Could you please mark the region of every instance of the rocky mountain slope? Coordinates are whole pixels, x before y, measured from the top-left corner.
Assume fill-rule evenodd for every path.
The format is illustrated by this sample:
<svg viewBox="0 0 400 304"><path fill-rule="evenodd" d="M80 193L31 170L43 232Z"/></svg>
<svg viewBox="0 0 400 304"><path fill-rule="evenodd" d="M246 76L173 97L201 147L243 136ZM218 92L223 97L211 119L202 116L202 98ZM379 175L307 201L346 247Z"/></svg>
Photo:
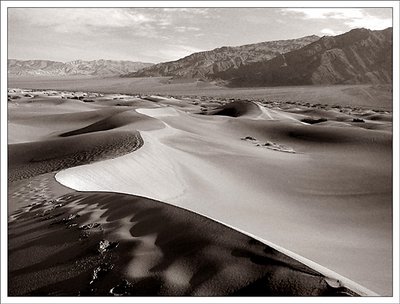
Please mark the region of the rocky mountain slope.
<svg viewBox="0 0 400 304"><path fill-rule="evenodd" d="M231 69L235 69L241 66L262 61L268 60L280 54L285 53L300 48L313 42L320 38L314 35L297 39L273 41L251 44L235 47L223 47L208 51L195 53L176 61L161 63L142 69L136 72L124 76L129 77L168 76L175 76L185 78L206 78L210 75Z"/></svg>
<svg viewBox="0 0 400 304"><path fill-rule="evenodd" d="M326 36L302 48L277 56L270 60L243 65L237 69L232 69L214 74L213 78L227 80L231 86L266 86L289 85L328 84L388 83L392 83L392 28L379 31L373 31L366 29L355 29L338 36Z"/></svg>
<svg viewBox="0 0 400 304"><path fill-rule="evenodd" d="M8 75L12 77L27 76L83 76L83 75L99 77L105 77L119 75L133 72L145 67L151 66L151 63L134 62L130 61L100 60L87 61L79 60L64 63L55 61L43 60L23 60L8 59Z"/></svg>

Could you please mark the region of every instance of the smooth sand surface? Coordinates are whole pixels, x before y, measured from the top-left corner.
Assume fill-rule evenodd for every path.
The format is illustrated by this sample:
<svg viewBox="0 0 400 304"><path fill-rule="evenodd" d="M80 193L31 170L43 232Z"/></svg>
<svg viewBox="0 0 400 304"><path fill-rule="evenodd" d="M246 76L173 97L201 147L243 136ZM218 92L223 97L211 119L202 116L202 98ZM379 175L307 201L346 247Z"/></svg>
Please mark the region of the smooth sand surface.
<svg viewBox="0 0 400 304"><path fill-rule="evenodd" d="M316 107L300 104L267 104L239 101L227 104L222 100L181 99L149 96L94 96L91 102L67 98L61 103L48 102L50 97L39 92L37 97L25 97L9 101L10 132L9 139L11 187L16 196L9 200L13 217L29 212L29 198L19 202L19 189L43 173L69 168L58 173L55 178L67 187L84 191L121 192L149 198L152 204L171 210L178 210L184 215L169 217L170 220L197 216L190 212L174 208L170 204L201 214L282 247L332 270L382 295L391 295L392 184L391 113L350 108ZM173 291L181 294L232 294L248 285L247 294L271 294L288 293L287 289L268 291L263 280L255 286L249 283L264 275L258 269L253 277L238 281L237 287L222 287L215 291L204 281L194 289L192 285ZM102 212L95 211L105 203L110 213L119 207L111 193L81 193L75 198L86 200L80 210L90 218L87 222L103 221ZM129 239L124 227L133 227L117 214L114 233L104 232L111 241L119 235L120 248L128 248L121 244ZM177 286L196 273L182 261L169 272L167 282L178 276ZM131 283L139 278L132 274L137 270L148 271L157 255L151 250L156 255L144 258L132 269L124 272ZM39 264L37 268L29 268L15 276L23 286L44 264ZM218 227L213 237L200 231L221 247L216 235L230 229L200 216L199 220ZM157 279L149 279L148 286L156 286L152 293L171 294L173 289L157 289L161 275L157 274ZM210 260L214 264L227 254L208 255L202 251L199 261ZM54 287L40 290L38 286L15 290L16 294L47 291ZM38 236L46 229L33 219L29 224L21 224L24 228L39 225ZM146 230L144 244L154 244L154 235ZM33 105L32 98L47 106L39 113ZM73 211L77 203L74 197L64 198ZM122 214L132 216L134 206L124 206ZM72 241L67 246L78 246L76 235L68 230ZM39 241L23 248L19 255L40 245ZM133 200L133 196L118 195L118 200ZM70 102L77 104L82 110L73 111ZM68 231L64 228L53 232L58 236ZM321 294L327 290L324 286L316 288ZM106 285L99 289L103 294L110 286ZM111 283L118 283L122 276L118 275ZM227 281L218 275L218 280L211 283ZM50 207L44 201L38 208ZM352 121L361 116L364 122ZM250 259L258 266L258 258ZM17 247L23 242L15 239ZM88 289L81 292L97 293ZM294 293L299 294L299 288L294 288ZM295 279L303 285L304 279ZM91 270L86 269L86 279ZM50 118L56 112L57 119ZM129 134L128 140L121 134ZM129 284L126 288L134 292ZM53 250L59 250L60 243ZM228 272L230 277L236 272ZM240 241L241 246L249 247Z"/></svg>

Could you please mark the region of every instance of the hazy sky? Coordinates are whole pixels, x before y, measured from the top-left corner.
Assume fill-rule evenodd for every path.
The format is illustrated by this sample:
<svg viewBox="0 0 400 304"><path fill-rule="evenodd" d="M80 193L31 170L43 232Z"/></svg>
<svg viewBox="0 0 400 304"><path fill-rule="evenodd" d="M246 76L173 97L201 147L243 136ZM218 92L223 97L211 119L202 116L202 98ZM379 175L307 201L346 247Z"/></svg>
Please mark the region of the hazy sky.
<svg viewBox="0 0 400 304"><path fill-rule="evenodd" d="M198 51L208 50L223 46L234 46L265 41L295 38L315 34L320 36L340 34L354 28L363 27L371 29L382 29L392 26L391 9L368 9L344 8L340 9L318 8L190 8L8 8L8 42L9 51L8 58L23 59L43 59L59 61L106 59L158 62L174 60Z"/></svg>

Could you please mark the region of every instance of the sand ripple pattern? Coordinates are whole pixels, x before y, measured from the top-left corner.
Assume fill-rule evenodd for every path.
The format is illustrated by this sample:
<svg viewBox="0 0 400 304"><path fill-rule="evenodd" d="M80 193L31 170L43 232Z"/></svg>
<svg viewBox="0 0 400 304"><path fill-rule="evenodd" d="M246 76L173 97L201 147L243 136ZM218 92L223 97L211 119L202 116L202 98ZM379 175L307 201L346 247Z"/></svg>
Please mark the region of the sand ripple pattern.
<svg viewBox="0 0 400 304"><path fill-rule="evenodd" d="M10 295L111 295L138 296L174 295L215 296L236 295L243 296L311 296L356 295L345 287L336 286L318 272L252 238L189 211L142 197L115 193L102 193L90 192L84 193L70 192L50 201L44 201L14 215L17 220L10 223L10 283ZM114 244L110 248L99 252L99 244ZM43 245L48 249L42 253ZM29 258L23 258L29 252Z"/></svg>
<svg viewBox="0 0 400 304"><path fill-rule="evenodd" d="M123 131L115 131L111 133L90 135L90 139L87 135L81 135L71 138L48 141L44 144L40 142L36 142L27 144L15 144L9 146L9 175L8 179L10 182L19 180L50 172L58 171L64 169L76 166L83 165L98 161L117 157L134 151L138 149L144 144L139 132L135 131L131 132ZM26 159L14 161L14 157L24 153L29 154L30 159ZM59 150L54 155L54 149Z"/></svg>

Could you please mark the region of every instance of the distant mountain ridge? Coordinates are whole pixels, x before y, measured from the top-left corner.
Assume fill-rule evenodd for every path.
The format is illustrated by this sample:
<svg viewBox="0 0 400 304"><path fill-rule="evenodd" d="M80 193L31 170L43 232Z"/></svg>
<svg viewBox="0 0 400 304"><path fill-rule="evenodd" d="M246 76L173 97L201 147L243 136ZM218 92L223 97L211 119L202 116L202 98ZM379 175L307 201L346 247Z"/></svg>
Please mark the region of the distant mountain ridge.
<svg viewBox="0 0 400 304"><path fill-rule="evenodd" d="M64 63L63 62L44 60L24 60L8 59L8 75L17 77L22 76L83 76L107 77L130 73L149 66L153 65L152 63L148 63L128 61L104 60L103 59L90 61L77 60Z"/></svg>
<svg viewBox="0 0 400 304"><path fill-rule="evenodd" d="M156 64L150 67L145 68L123 76L128 77L144 77L167 76L172 76L184 78L207 78L211 75L231 69L235 69L241 66L257 62L268 60L275 57L280 54L285 53L300 48L313 42L319 39L320 37L313 35L295 39L271 41L234 47L225 47L217 48L213 50L195 53L181 59L174 61Z"/></svg>
<svg viewBox="0 0 400 304"><path fill-rule="evenodd" d="M393 64L393 32L392 28L374 31L362 28L353 30L340 35L319 37L314 35L295 39L271 41L234 47L223 47L208 51L195 53L175 61L156 64L126 61L102 60L85 61L78 60L65 63L61 62L44 60L28 60L24 61L8 59L8 76L72 76L85 75L95 77L119 76L126 77L149 77L170 76L176 78L190 78L217 81L222 84L235 87L302 85L323 84L353 84L370 83L374 84L391 83L393 78L392 72Z"/></svg>
<svg viewBox="0 0 400 304"><path fill-rule="evenodd" d="M378 31L373 31L366 29L355 29L337 36L325 36L317 41L296 50L277 56L270 60L244 65L236 69L232 69L217 73L211 76L215 79L222 79L229 82L231 86L237 87L293 85L330 84L392 83L392 62L393 54L392 45L393 33L392 28Z"/></svg>

